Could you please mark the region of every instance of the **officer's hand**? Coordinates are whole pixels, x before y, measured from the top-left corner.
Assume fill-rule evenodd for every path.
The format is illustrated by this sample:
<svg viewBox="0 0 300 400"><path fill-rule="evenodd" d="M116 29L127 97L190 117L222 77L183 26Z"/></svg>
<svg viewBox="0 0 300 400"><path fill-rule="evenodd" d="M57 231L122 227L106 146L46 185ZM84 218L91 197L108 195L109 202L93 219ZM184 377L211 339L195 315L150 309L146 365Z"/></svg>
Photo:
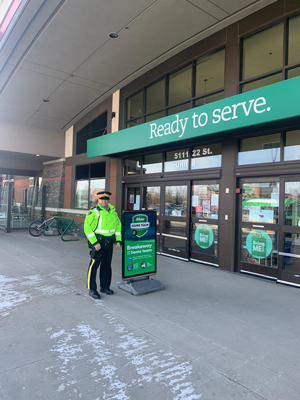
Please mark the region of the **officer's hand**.
<svg viewBox="0 0 300 400"><path fill-rule="evenodd" d="M97 252L98 251L101 249L101 245L98 243L94 246Z"/></svg>
<svg viewBox="0 0 300 400"><path fill-rule="evenodd" d="M122 245L118 242L117 244L116 242L116 250L120 250L121 246Z"/></svg>

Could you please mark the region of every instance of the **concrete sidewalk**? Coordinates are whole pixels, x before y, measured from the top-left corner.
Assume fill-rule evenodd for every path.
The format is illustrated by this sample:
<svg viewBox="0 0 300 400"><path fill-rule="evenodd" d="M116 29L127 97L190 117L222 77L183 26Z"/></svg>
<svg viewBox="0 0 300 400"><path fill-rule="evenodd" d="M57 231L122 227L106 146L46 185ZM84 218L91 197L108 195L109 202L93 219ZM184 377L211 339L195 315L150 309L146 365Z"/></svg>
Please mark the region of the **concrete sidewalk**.
<svg viewBox="0 0 300 400"><path fill-rule="evenodd" d="M158 255L158 278L165 286L166 290L142 296L133 296L116 288L116 282L121 280L121 252L115 251L113 262L113 282L114 296L103 295L100 301L92 300L86 288L86 276L89 259L86 241L66 243L55 237L31 238L27 232L5 233L0 230L0 399L56 399L181 400L230 400L237 399L300 400L299 372L300 368L300 293L298 289L255 278L229 273L195 263L187 263Z"/></svg>

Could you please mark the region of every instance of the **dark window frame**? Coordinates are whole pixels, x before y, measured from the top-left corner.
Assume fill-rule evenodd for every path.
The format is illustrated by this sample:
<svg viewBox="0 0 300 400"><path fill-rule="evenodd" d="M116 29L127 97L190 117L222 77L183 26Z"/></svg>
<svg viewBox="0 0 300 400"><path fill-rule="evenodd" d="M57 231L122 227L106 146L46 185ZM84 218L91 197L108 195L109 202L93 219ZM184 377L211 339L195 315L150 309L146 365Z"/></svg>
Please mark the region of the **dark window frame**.
<svg viewBox="0 0 300 400"><path fill-rule="evenodd" d="M281 166L288 165L289 163L291 164L300 163L300 160L284 160L284 149L286 146L286 134L291 131L300 130L300 126L294 126L289 128L281 129L269 130L265 132L261 135L254 133L237 137L238 141L237 148L237 155L240 151L240 144L241 140L249 138L267 136L272 134L279 133L280 135L280 161L275 163L276 165ZM236 167L239 168L244 167L251 168L251 164L242 165L238 165L236 159ZM263 166L274 165L274 163L263 163L259 164L254 164L254 166Z"/></svg>
<svg viewBox="0 0 300 400"><path fill-rule="evenodd" d="M90 201L90 182L94 180L104 179L106 183L106 162L95 162L97 163L85 164L79 164L75 166L75 186L74 190L75 192L74 199L76 202L76 192L77 182L84 181L88 181L88 208L82 208L76 207L76 204L74 204L74 208L80 210L89 210L92 206L91 202ZM104 174L103 176L95 177L91 178L91 166L97 164L103 164L104 170ZM77 179L77 174L76 176L77 171L77 167L83 167L88 166L89 173L87 178Z"/></svg>
<svg viewBox="0 0 300 400"><path fill-rule="evenodd" d="M76 144L75 155L87 154L83 150L83 152L78 149L78 137L81 132L86 129L89 128L89 132L88 132L84 135L89 137L86 140L86 141L96 137L102 136L105 131L106 131L108 123L107 116L108 118L108 110L106 110L103 112L91 121L77 132L76 133ZM104 128L98 129L94 131L92 129L92 125L95 121L103 116L106 112L106 124ZM100 132L100 131L103 133L93 137L93 133Z"/></svg>
<svg viewBox="0 0 300 400"><path fill-rule="evenodd" d="M288 71L300 67L300 60L298 63L288 64L288 51L289 29L289 21L294 18L300 17L300 13L296 13L296 14L285 16L281 18L275 22L267 25L262 28L244 36L241 36L240 38L239 77L239 93L243 93L242 90L243 85L261 80L281 73L282 77L281 81L287 80ZM273 27L282 23L283 23L283 46L282 63L282 67L265 73L257 76L242 80L243 62L243 46L244 40L256 35Z"/></svg>
<svg viewBox="0 0 300 400"><path fill-rule="evenodd" d="M124 128L126 129L128 124L135 121L140 120L142 124L146 122L146 117L153 115L160 112L164 112L164 116L168 116L168 110L185 104L190 103L190 109L194 108L195 101L199 99L207 97L211 95L223 92L225 93L225 61L224 64L224 87L219 89L208 92L204 95L199 96L195 96L196 74L196 66L197 60L214 54L220 51L225 50L225 58L226 56L226 47L227 46L223 45L215 49L202 55L195 57L189 61L169 72L159 77L149 84L142 87L137 90L133 93L128 96L124 99L125 104L124 109ZM186 100L174 105L168 105L169 76L189 66L191 64L191 95L189 100ZM151 86L164 79L165 81L165 97L164 108L156 111L157 112L146 113L146 89ZM141 92L143 93L143 107L142 114L139 118L127 119L128 109L128 100L136 95Z"/></svg>
<svg viewBox="0 0 300 400"><path fill-rule="evenodd" d="M125 168L124 162L125 158L130 160L130 157L122 157L122 176L127 178L139 176L147 176L151 175L152 176L164 174L171 174L176 171L169 172L165 172L165 168L166 156L167 152L174 151L181 151L183 147L178 145L176 147L165 150L164 151L150 152L145 153L140 156L134 155L131 157L141 157L141 167L139 173L135 174L124 175L124 166ZM145 156L150 155L159 154L157 153L162 153L162 172L144 174L143 172L144 160ZM198 143L185 146L188 150L189 154L188 160L189 166L187 170L182 171L178 171L178 173L185 173L188 171L194 172L196 170L191 168L192 152L193 148L199 146L203 147L207 145L208 146L214 144L221 144L221 150L222 148L222 140L216 139L217 140L207 141L203 143ZM212 167L215 169L222 168L222 159L220 167ZM210 168L201 168L198 170L205 170ZM221 153L222 156L222 150Z"/></svg>

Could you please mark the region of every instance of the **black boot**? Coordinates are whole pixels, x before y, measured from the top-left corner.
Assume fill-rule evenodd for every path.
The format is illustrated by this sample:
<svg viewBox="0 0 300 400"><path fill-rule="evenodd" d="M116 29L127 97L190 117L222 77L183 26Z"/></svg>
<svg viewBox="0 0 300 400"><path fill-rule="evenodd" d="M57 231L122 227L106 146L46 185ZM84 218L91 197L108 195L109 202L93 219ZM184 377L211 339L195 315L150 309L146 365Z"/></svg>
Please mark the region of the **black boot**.
<svg viewBox="0 0 300 400"><path fill-rule="evenodd" d="M98 290L89 290L89 294L92 298L96 299L100 299L101 297L97 291Z"/></svg>
<svg viewBox="0 0 300 400"><path fill-rule="evenodd" d="M100 292L103 293L104 293L108 295L113 295L114 293L111 289L107 288L100 288Z"/></svg>

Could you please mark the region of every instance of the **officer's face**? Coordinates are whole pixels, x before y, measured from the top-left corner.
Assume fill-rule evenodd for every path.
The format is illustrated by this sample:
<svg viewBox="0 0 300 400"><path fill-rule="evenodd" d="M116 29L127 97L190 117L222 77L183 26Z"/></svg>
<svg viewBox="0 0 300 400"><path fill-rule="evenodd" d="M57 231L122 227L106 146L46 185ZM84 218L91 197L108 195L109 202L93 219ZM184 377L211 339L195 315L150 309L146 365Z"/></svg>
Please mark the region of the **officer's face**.
<svg viewBox="0 0 300 400"><path fill-rule="evenodd" d="M107 199L100 199L98 200L100 205L105 208L107 207L109 200Z"/></svg>

